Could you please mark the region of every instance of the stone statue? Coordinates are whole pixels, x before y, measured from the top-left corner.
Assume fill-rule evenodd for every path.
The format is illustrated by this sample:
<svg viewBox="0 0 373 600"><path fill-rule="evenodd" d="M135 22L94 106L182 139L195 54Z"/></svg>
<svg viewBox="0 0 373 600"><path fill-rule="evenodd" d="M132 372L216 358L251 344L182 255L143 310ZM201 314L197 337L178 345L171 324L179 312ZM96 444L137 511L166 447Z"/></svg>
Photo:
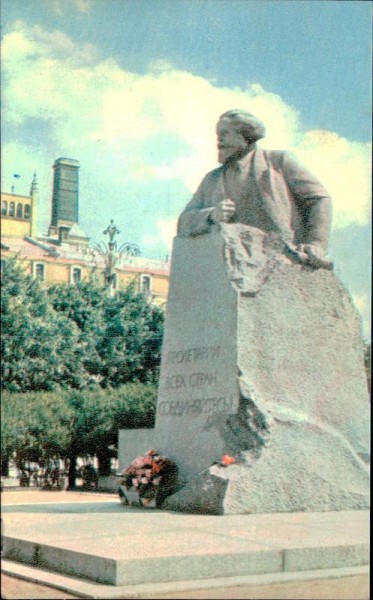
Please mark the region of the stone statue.
<svg viewBox="0 0 373 600"><path fill-rule="evenodd" d="M208 514L234 514L309 511L355 510L369 507L369 401L363 359L360 319L350 297L337 278L326 255L331 219L331 201L323 186L284 152L256 149L256 141L264 136L264 127L253 115L231 110L220 118L217 129L220 167L207 174L178 221L178 235L174 241L160 375L155 429L123 433L120 454L124 465L141 451L138 445L155 447L178 465L180 487L161 504L165 509ZM228 467L221 459L228 456L231 462Z"/></svg>
<svg viewBox="0 0 373 600"><path fill-rule="evenodd" d="M331 200L326 190L309 172L298 164L284 151L266 151L257 147L256 142L265 136L265 126L255 117L247 112L239 110L231 110L221 116L217 125L218 159L222 166L210 172L205 176L193 197L179 218L178 235L185 237L207 233L215 223L240 223L258 228L265 232L274 232L279 234L289 251L301 261L313 266L330 268L331 264L326 254L331 222Z"/></svg>

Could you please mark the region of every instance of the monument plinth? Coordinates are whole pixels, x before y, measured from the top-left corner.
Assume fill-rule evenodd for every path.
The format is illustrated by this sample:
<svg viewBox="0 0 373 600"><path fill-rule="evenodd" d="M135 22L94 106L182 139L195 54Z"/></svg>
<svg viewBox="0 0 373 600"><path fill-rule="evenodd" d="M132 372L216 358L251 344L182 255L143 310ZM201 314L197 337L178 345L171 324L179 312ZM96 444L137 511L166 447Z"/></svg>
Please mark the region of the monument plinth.
<svg viewBox="0 0 373 600"><path fill-rule="evenodd" d="M225 444L219 433L220 424L237 412L239 403L237 380L237 294L230 284L223 260L216 260L216 256L222 256L224 251L224 240L220 235L213 235L206 246L206 241L202 236L193 240L178 238L174 241L173 258L162 357L156 420L156 434L169 455L175 456L182 475L189 476L209 466L225 452Z"/></svg>
<svg viewBox="0 0 373 600"><path fill-rule="evenodd" d="M359 317L348 294L331 270L313 268L297 263L286 251L286 247L278 236L242 224L220 224L207 237L175 238L155 429L140 432L142 452L152 445L176 462L180 469L182 488L164 501L164 508L184 511L221 514L354 509L368 507L369 403L364 367ZM237 463L225 468L216 464L224 453L236 457Z"/></svg>

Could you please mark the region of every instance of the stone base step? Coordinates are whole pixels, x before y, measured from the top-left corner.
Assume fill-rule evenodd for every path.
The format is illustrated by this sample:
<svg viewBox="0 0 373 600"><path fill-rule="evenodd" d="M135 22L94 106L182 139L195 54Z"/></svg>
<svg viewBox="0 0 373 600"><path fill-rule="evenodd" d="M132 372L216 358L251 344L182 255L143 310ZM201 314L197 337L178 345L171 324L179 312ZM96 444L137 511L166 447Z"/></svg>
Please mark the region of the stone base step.
<svg viewBox="0 0 373 600"><path fill-rule="evenodd" d="M132 585L205 579L357 567L369 564L369 511L347 511L323 513L285 513L256 515L212 516L180 514L158 510L121 507L119 500L73 504L8 505L3 507L4 533L3 544L4 558L114 586Z"/></svg>

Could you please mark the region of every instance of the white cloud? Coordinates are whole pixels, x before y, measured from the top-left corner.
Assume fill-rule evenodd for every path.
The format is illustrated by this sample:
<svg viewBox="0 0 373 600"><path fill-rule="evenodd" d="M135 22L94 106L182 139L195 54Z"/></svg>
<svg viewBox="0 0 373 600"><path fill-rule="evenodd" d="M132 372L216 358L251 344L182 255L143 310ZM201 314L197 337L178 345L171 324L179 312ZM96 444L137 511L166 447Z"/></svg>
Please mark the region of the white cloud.
<svg viewBox="0 0 373 600"><path fill-rule="evenodd" d="M334 228L346 227L352 223L363 224L369 223L370 215L370 189L371 149L370 145L352 142L331 132L318 130L314 130L306 133L300 142L294 149L300 158L324 184L333 198L334 208Z"/></svg>
<svg viewBox="0 0 373 600"><path fill-rule="evenodd" d="M155 60L145 75L127 72L114 60L99 60L93 47L80 45L59 31L48 32L37 26L31 28L19 20L11 32L4 37L3 50L4 113L7 120L16 125L26 125L29 118L44 120L49 128L49 147L56 147L56 155L46 157L49 169L55 158L62 155L77 158L82 164L81 197L98 203L98 192L104 195L108 210L125 210L124 198L131 192L135 198L136 185L143 195L143 209L149 211L147 226L152 222L154 230L157 218L174 220L204 174L216 165L215 126L218 116L226 110L236 107L250 110L265 122L268 134L261 146L291 150L317 175L331 193L334 203L334 228L343 228L352 223L365 224L369 221L370 149L367 145L349 141L330 131L302 131L299 122L299 114L279 96L267 91L258 83L250 85L246 90L221 88L194 74L173 69L167 62ZM168 182L172 200L166 212L165 202L158 203L160 212L157 216L153 193L163 183ZM30 138L25 145L20 139L14 142L20 157L28 164L35 153ZM81 0L72 3L80 10L89 10L89 3ZM6 153L2 173L10 172Z"/></svg>
<svg viewBox="0 0 373 600"><path fill-rule="evenodd" d="M359 312L362 318L363 329L364 337L369 340L371 336L370 326L371 304L371 298L369 294L353 294L352 296L355 306Z"/></svg>
<svg viewBox="0 0 373 600"><path fill-rule="evenodd" d="M84 13L89 13L92 7L91 0L49 0L50 4L50 8L59 16L64 16L67 12L75 9L79 12Z"/></svg>
<svg viewBox="0 0 373 600"><path fill-rule="evenodd" d="M367 298L365 295L361 294L354 294L353 296L353 300L356 307L359 311L363 313L364 312L368 309L368 303Z"/></svg>
<svg viewBox="0 0 373 600"><path fill-rule="evenodd" d="M177 223L177 219L157 219L155 223L155 232L151 234L147 234L143 237L141 245L143 247L151 246L156 243L160 241L164 244L164 246L170 254L172 247L172 241L176 234Z"/></svg>

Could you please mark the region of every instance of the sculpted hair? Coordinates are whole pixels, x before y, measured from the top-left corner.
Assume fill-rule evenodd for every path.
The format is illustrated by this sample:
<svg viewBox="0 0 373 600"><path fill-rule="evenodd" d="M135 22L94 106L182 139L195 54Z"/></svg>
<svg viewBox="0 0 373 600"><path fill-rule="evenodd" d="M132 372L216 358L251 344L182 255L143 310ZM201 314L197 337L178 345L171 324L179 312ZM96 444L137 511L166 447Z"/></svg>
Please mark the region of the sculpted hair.
<svg viewBox="0 0 373 600"><path fill-rule="evenodd" d="M236 109L225 112L221 115L219 120L225 118L230 120L234 125L237 131L250 142L254 142L265 137L265 127L263 123L252 114L242 110Z"/></svg>

